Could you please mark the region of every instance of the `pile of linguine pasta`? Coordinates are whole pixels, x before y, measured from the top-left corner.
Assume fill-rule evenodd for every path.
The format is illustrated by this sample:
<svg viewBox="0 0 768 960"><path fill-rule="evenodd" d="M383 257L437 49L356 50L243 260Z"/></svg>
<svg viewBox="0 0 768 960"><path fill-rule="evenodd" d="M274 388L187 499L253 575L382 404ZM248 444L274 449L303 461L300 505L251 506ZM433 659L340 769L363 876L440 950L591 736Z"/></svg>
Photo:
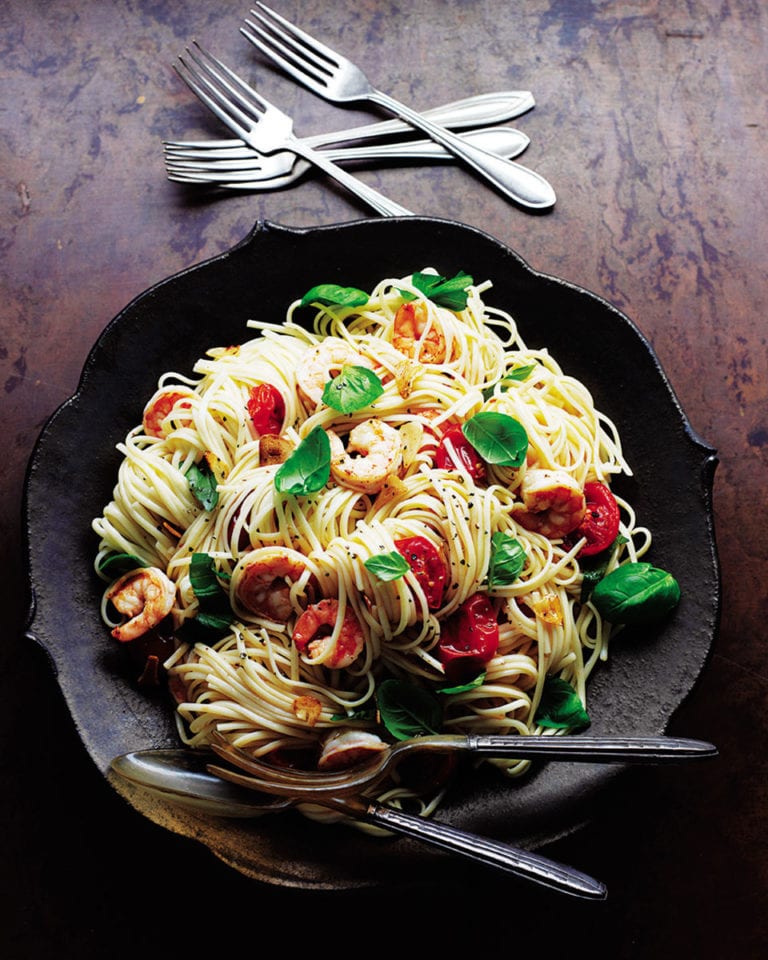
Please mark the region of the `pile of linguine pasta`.
<svg viewBox="0 0 768 960"><path fill-rule="evenodd" d="M554 721L547 686L556 680L588 710L588 678L598 662L606 658L612 629L585 596L579 499L586 483L609 485L618 473L630 474L615 425L595 407L587 386L565 373L546 349L529 349L522 341L511 313L485 303L492 282L450 281L429 267L407 277L385 278L371 291L319 286L288 306L284 317L253 319L241 345L211 348L189 372L164 372L139 424L119 444L122 459L111 501L92 525L100 541L94 567L106 582L102 614L111 630L130 617L173 638L163 664L185 745L204 748L217 735L254 757L281 762L343 764L409 733L388 723L376 698L383 682L392 681L439 706L440 731L521 735L568 732L574 721ZM648 530L637 525L631 505L616 497L621 516L618 536L602 558L608 569L643 555L651 544ZM126 557L134 608L115 612L115 574L107 561ZM159 570L171 585L167 606L153 616L147 570ZM476 650L474 608L487 619L491 644ZM380 795L403 803L418 791L395 780ZM440 786L413 801L428 813L440 799ZM508 776L524 773L528 762L492 761ZM536 474L545 482L524 499L525 479Z"/></svg>

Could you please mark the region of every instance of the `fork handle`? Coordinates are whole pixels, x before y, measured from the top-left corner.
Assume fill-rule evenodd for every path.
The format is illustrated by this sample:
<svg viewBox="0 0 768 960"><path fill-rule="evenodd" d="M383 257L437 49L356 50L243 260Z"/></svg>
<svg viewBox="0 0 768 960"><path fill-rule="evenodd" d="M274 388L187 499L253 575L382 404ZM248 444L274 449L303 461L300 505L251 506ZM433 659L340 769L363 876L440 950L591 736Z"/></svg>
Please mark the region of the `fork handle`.
<svg viewBox="0 0 768 960"><path fill-rule="evenodd" d="M457 829L447 824L408 814L375 801L344 798L337 801L324 801L325 805L337 807L353 817L425 843L429 845L503 871L561 892L588 899L605 899L607 889L601 882L576 869L557 862L545 856Z"/></svg>
<svg viewBox="0 0 768 960"><path fill-rule="evenodd" d="M367 203L380 214L392 217L413 216L413 212L384 196L353 175L344 170L321 152L303 143L297 137L292 137L287 143L291 151L317 166Z"/></svg>
<svg viewBox="0 0 768 960"><path fill-rule="evenodd" d="M381 91L372 89L367 97L422 131L482 175L502 192L523 206L534 209L543 209L553 206L556 200L555 192L546 179L537 173L519 164L467 143L459 137Z"/></svg>
<svg viewBox="0 0 768 960"><path fill-rule="evenodd" d="M525 113L534 106L533 95L527 91L504 91L477 95L438 107L425 109L422 114L433 122L454 129L460 129L472 126L489 126L501 123ZM314 147L412 132L412 124L393 119L340 131L334 131L304 138Z"/></svg>

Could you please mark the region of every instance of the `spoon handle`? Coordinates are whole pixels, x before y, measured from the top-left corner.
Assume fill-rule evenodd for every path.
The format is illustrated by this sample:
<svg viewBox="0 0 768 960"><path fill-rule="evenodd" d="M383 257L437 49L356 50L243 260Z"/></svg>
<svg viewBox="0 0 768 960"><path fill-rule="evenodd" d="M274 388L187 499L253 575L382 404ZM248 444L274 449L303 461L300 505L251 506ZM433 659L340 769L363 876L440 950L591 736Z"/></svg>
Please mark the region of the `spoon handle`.
<svg viewBox="0 0 768 960"><path fill-rule="evenodd" d="M355 818L406 836L442 850L503 871L561 892L588 899L605 899L607 892L604 885L581 871L559 863L541 855L460 830L449 825L404 813L373 801L345 799L332 804Z"/></svg>
<svg viewBox="0 0 768 960"><path fill-rule="evenodd" d="M525 758L572 760L585 760L597 763L617 763L629 761L633 763L655 763L666 760L677 760L703 758L717 756L718 750L713 744L698 740L663 736L653 737L596 737L574 736L570 737L538 736L510 737L487 735L489 736L466 736L464 749L487 756Z"/></svg>

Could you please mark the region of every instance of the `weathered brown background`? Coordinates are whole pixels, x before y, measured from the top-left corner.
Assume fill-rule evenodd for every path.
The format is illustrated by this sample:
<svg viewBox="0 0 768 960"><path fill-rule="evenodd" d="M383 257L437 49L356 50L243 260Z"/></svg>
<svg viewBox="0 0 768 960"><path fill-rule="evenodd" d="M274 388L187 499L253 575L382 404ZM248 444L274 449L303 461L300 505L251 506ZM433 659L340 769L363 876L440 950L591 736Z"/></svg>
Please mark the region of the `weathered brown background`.
<svg viewBox="0 0 768 960"><path fill-rule="evenodd" d="M102 780L80 745L43 655L24 638L26 607L20 516L25 465L44 420L74 391L89 347L112 316L149 285L233 245L262 217L294 227L368 217L368 211L319 175L283 192L207 199L165 181L160 145L162 137L226 136L177 78L170 64L192 38L198 38L294 116L298 133L309 134L371 116L363 110L340 112L265 67L237 30L249 4L230 0L0 0L0 381L2 388L2 644L0 648L0 877L0 954L7 958L132 956L207 945L216 930L232 943L241 924L253 950L261 950L270 931L294 954L417 948L558 957L564 948L610 958L756 958L766 956L766 918L766 755L768 672L766 665L766 473L768 438L766 319L766 140L768 9L758 0L588 2L584 0L422 0L414 4L369 0L275 0L276 8L367 65L379 85L418 108L496 89L530 89L537 107L516 122L532 139L524 161L550 178L560 198L552 214L534 217L510 205L456 165L362 170L359 176L420 214L454 218L484 229L519 252L534 267L596 291L631 316L652 342L694 428L721 456L715 484L716 523L723 578L723 618L711 662L693 696L675 720L672 731L715 741L721 759L694 769L648 770L646 790L549 852L606 880L611 894L605 904L586 904L490 878L487 889L443 890L423 902L396 895L319 895L262 888L221 865L202 849L142 821ZM167 926L187 908L194 916L185 930Z"/></svg>

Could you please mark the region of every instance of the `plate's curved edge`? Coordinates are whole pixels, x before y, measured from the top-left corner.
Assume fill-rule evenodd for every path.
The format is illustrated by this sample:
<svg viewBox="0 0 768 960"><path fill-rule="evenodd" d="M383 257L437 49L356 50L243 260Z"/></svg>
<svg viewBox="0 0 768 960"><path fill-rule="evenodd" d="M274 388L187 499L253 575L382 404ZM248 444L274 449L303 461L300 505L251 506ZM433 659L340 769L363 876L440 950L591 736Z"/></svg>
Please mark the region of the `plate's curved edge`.
<svg viewBox="0 0 768 960"><path fill-rule="evenodd" d="M714 478L720 460L714 447L710 447L691 430L691 440L701 449L702 457L700 468L700 482L705 501L705 514L707 525L707 540L710 546L709 559L712 569L716 592L713 601L712 640L705 652L700 668L674 710L668 718L665 731L669 729L677 715L690 700L701 682L703 673L713 657L715 643L719 634L722 612L722 572L717 545L713 500L714 496Z"/></svg>

